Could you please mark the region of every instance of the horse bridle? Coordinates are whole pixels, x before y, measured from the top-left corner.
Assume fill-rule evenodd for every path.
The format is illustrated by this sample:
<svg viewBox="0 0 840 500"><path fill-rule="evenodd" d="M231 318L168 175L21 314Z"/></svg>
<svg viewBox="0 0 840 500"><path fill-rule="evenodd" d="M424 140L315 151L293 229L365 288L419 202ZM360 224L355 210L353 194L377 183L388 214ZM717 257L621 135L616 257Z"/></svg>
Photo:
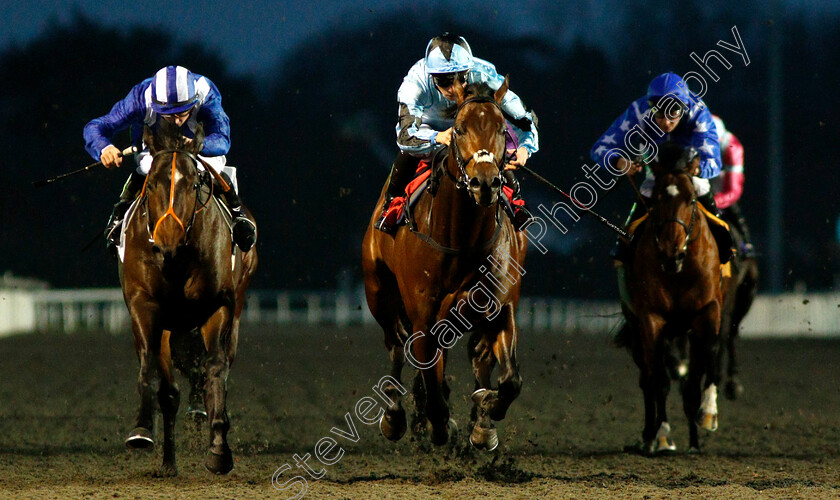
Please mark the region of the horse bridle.
<svg viewBox="0 0 840 500"><path fill-rule="evenodd" d="M489 161L498 167L500 182L504 165L504 152L497 162L493 153L483 149L475 152L470 158L465 161L457 145L457 132L453 124L450 145L459 170L459 177L457 178L446 168L441 168L455 184L457 190L465 190L468 185L468 175L465 168L473 161L477 163L482 162L489 156ZM468 248L452 248L440 244L428 235L419 232L414 224L409 202L405 202L409 230L426 243L435 249L443 253L457 255L477 253L485 251L493 245L501 234L502 223L499 206L497 204L495 231L489 240L480 246ZM501 106L493 98L485 96L477 96L465 100L457 108L455 114L456 118L465 105L472 103L492 103L502 112ZM433 173L435 166L435 157L432 161ZM431 218L431 208L428 216Z"/></svg>
<svg viewBox="0 0 840 500"><path fill-rule="evenodd" d="M204 181L204 176L209 173L200 171L198 167L200 160L191 152L180 149L168 149L156 152L152 156L153 160L159 156L165 154L172 154L170 189L169 204L166 211L155 223L154 228L151 228L147 222L147 230L149 233L149 241L154 244L156 231L162 222L168 217L172 217L181 228L185 235L186 242L189 242L192 228L197 214L206 207L212 197L212 182L210 182L211 190L210 196L208 196L207 201L199 205L199 192ZM192 186L196 191L196 197L190 219L186 225L174 211L175 195L175 175L177 168L177 155L180 153L192 160L192 166L196 172L196 181ZM146 192L146 186L144 185L141 197L144 198L144 203L146 207L146 213L149 213L148 206L148 196ZM151 220L147 221L151 224Z"/></svg>
<svg viewBox="0 0 840 500"><path fill-rule="evenodd" d="M656 226L655 240L658 246L660 242L659 235L663 226L668 223L676 223L680 225L685 229L686 235L682 246L680 250L687 253L688 245L690 243L696 216L698 199L695 191L692 188L692 196L690 201L691 211L691 217L689 223L687 224L679 218L671 218L660 221L659 220ZM681 173L689 178L689 182L691 182L691 176L686 173Z"/></svg>
<svg viewBox="0 0 840 500"><path fill-rule="evenodd" d="M464 159L457 144L458 133L453 123L450 142L459 171L459 178L455 179L447 169L446 171L448 176L456 182L456 187L460 190L466 189L468 182L468 175L465 168L472 162L480 163L486 161L493 164L498 168L500 181L502 181L502 173L504 169L504 151L497 161L493 152L482 149L477 151L468 159ZM461 111L467 104L474 103L491 103L504 115L501 105L494 99L488 96L479 96L466 99L458 106L454 115L456 118Z"/></svg>

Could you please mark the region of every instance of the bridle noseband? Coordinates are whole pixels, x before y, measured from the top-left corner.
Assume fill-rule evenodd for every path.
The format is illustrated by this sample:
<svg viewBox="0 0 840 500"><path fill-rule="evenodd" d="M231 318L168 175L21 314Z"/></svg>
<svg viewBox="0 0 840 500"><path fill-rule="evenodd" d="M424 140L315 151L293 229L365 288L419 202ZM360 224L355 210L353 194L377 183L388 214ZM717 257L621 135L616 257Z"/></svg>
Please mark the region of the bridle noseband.
<svg viewBox="0 0 840 500"><path fill-rule="evenodd" d="M150 236L149 240L152 244L157 240L156 236L158 228L167 217L171 217L180 227L185 235L185 244L190 241L191 230L195 221L196 214L205 208L207 204L212 197L212 191L207 201L199 206L199 192L203 183L203 173L198 169L199 159L191 152L180 149L169 149L159 151L153 154L153 160L159 156L166 154L172 154L171 172L169 202L166 212L155 222L154 229L147 224L147 228ZM175 202L175 190L177 166L177 154L181 154L192 160L191 164L196 173L196 180L193 184L192 188L196 190L196 195L194 204L190 219L186 225L175 212L174 208ZM144 200L147 215L149 213L148 204L148 195L145 184L141 196ZM151 219L147 222L151 224ZM148 174L146 181L148 183ZM210 184L212 189L212 181Z"/></svg>

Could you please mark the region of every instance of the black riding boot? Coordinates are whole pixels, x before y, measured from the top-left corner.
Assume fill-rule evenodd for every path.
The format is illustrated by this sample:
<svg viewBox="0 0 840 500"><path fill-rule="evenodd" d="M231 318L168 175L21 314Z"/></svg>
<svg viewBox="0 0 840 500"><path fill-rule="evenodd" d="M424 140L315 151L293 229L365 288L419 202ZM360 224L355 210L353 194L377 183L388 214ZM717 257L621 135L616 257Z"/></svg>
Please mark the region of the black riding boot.
<svg viewBox="0 0 840 500"><path fill-rule="evenodd" d="M412 179L417 169L420 159L400 152L393 163L388 186L386 190L382 213L374 226L377 230L392 234L396 228L392 221L387 220L386 215L392 200L396 197L403 195L408 184Z"/></svg>
<svg viewBox="0 0 840 500"><path fill-rule="evenodd" d="M226 192L222 191L220 187L217 186L220 197L227 206L231 213L231 224L233 240L236 245L244 252L249 251L255 243L257 237L256 232L257 228L254 222L248 218L243 209L240 197L234 188L231 180L226 173L220 173L221 176L231 188Z"/></svg>
<svg viewBox="0 0 840 500"><path fill-rule="evenodd" d="M739 203L734 203L726 208L726 212L725 215L726 221L735 226L742 238L742 248L740 249L747 258L755 257L755 250L752 242L749 228L738 204Z"/></svg>
<svg viewBox="0 0 840 500"><path fill-rule="evenodd" d="M106 247L110 252L114 252L119 242L121 227L125 214L133 201L137 196L141 190L145 182L145 176L136 172L132 171L121 192L118 203L114 205L110 218L104 231L104 235L106 239Z"/></svg>
<svg viewBox="0 0 840 500"><path fill-rule="evenodd" d="M721 264L728 262L732 255L733 251L733 239L731 233L725 228L719 224L711 223L708 225L718 245L719 255ZM716 217L722 220L723 216L718 208L711 192L697 198L704 208Z"/></svg>
<svg viewBox="0 0 840 500"><path fill-rule="evenodd" d="M522 200L520 183L516 177L513 170L504 170L502 174L505 184L513 190L511 198L512 220L515 230L519 231L526 226L532 215L524 204L524 199L522 205L514 205L514 201Z"/></svg>

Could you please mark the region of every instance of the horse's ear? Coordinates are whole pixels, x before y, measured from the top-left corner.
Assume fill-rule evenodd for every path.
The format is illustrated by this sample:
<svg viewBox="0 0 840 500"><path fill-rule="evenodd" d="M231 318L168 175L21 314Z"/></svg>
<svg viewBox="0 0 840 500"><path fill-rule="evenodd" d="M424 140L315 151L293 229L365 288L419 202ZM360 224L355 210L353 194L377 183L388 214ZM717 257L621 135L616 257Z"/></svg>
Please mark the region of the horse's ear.
<svg viewBox="0 0 840 500"><path fill-rule="evenodd" d="M145 125L143 130L142 139L143 143L147 146L151 155L153 155L158 151L158 147L155 141L155 136L151 128L147 125Z"/></svg>
<svg viewBox="0 0 840 500"><path fill-rule="evenodd" d="M203 143L205 135L203 129L203 125L199 122L195 129L193 143L192 141L190 151L194 153L199 153L203 148Z"/></svg>
<svg viewBox="0 0 840 500"><path fill-rule="evenodd" d="M494 94L494 98L497 103L501 105L503 99L509 87L509 75L506 75L502 84L499 88Z"/></svg>
<svg viewBox="0 0 840 500"><path fill-rule="evenodd" d="M465 88L465 84L460 81L459 78L455 78L453 86L453 92L455 96L455 103L459 106L463 103L466 97Z"/></svg>

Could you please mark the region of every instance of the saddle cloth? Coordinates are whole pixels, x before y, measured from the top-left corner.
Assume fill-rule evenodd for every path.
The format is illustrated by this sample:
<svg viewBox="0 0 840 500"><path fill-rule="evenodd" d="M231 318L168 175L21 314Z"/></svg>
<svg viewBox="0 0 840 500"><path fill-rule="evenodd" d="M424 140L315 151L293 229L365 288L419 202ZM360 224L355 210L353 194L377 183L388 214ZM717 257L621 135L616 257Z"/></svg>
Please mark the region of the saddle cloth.
<svg viewBox="0 0 840 500"><path fill-rule="evenodd" d="M404 196L395 197L391 202L385 213L386 220L392 225L402 225L406 223L406 216L407 212L405 209L407 202L409 207L413 207L428 186L429 180L431 173L430 160L424 159L419 162L414 178L406 187ZM523 199L512 200L514 190L506 185L502 185L502 199L507 207L509 215L515 212L516 207L524 206L525 203Z"/></svg>

